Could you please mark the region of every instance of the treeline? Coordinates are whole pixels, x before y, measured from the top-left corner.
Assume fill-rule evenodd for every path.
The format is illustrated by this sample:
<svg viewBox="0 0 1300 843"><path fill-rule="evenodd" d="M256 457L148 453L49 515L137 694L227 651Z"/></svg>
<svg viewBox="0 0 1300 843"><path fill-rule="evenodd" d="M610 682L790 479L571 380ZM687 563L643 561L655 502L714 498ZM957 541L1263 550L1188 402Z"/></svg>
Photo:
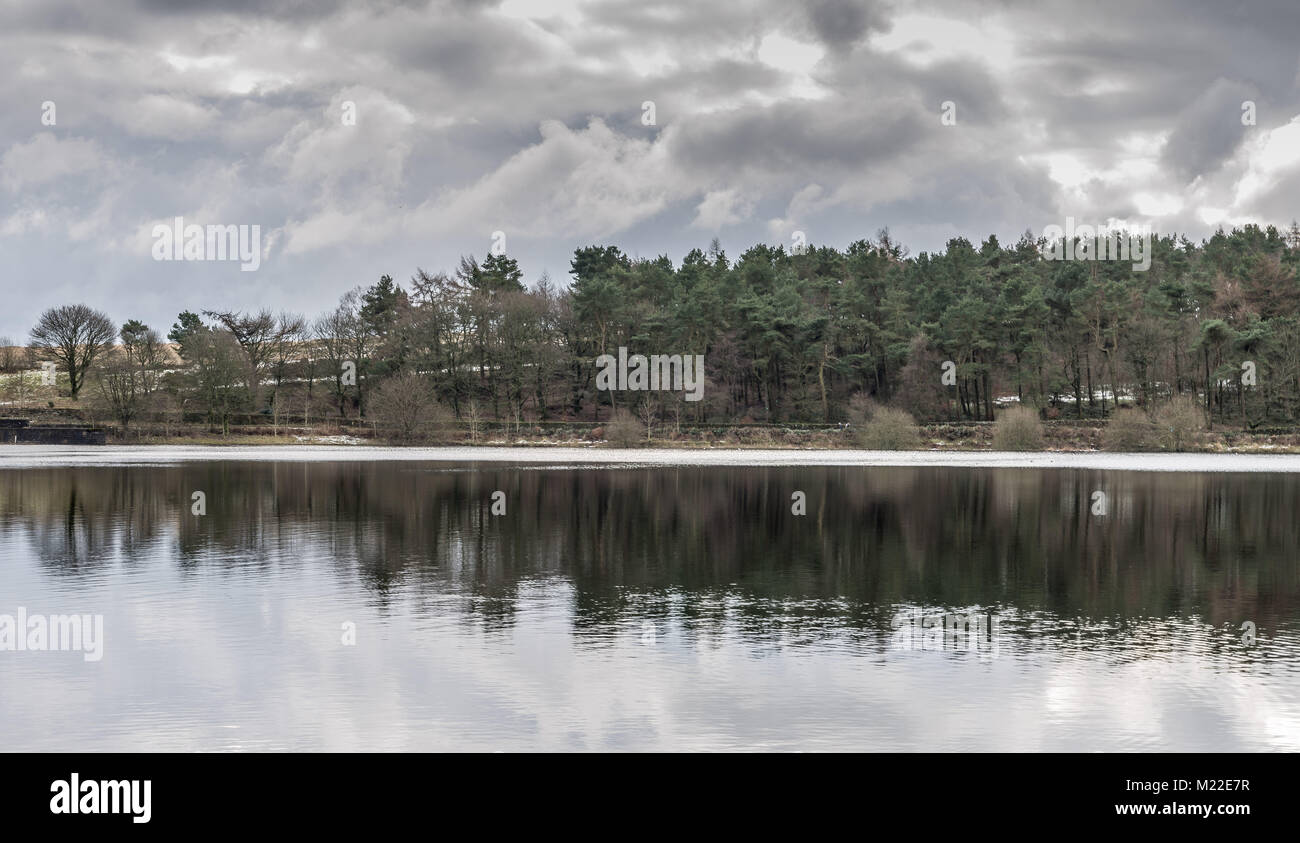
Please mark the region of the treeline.
<svg viewBox="0 0 1300 843"><path fill-rule="evenodd" d="M884 230L847 248L809 247L800 253L760 244L731 260L718 246L692 251L677 266L667 257L633 259L612 245L576 249L566 287L544 276L527 287L516 260L504 255L462 259L453 273L418 270L405 285L388 277L346 293L335 308L313 319L263 310L182 312L166 336L134 320L116 331L105 315L55 307L31 332L35 356L57 361L75 398L86 380L122 423L163 406L201 413L222 426L238 412L326 419L443 412L458 420L606 420L617 409L680 422L838 422L859 396L905 409L919 420L992 419L996 406L1019 401L1050 417L1105 417L1121 402L1149 408L1178 396L1194 396L1216 424L1300 423L1300 225L1285 232L1251 225L1195 243L1179 236L1152 237L1150 269L1138 271L1131 260L1047 260L1044 241L1027 234L1013 245L952 239L942 253L911 255ZM622 348L633 354L704 354L706 377L703 401L685 403L682 392L597 391L596 357Z"/></svg>

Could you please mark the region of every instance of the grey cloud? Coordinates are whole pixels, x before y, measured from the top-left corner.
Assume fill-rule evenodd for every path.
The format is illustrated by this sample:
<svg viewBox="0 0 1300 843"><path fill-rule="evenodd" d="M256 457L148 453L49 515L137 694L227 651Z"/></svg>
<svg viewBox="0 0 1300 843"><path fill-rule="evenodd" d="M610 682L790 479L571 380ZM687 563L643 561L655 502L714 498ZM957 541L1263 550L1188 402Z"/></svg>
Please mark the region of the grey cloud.
<svg viewBox="0 0 1300 843"><path fill-rule="evenodd" d="M818 0L811 5L807 16L815 33L828 46L835 49L842 49L856 44L871 30L883 31L889 29L889 18L882 4L863 0Z"/></svg>
<svg viewBox="0 0 1300 843"><path fill-rule="evenodd" d="M1232 154L1253 129L1242 123L1244 101L1253 101L1259 96L1253 86L1221 79L1215 82L1180 115L1167 141L1163 154L1164 161L1186 181L1217 168L1228 156Z"/></svg>
<svg viewBox="0 0 1300 843"><path fill-rule="evenodd" d="M890 157L922 137L928 131L915 107L897 112L884 111L874 120L865 120L844 101L838 98L819 102L795 101L764 107L749 107L686 122L671 142L675 158L684 166L699 170L719 170L732 176L756 169L785 175L793 169L807 173L823 167L829 173L860 165L870 160Z"/></svg>

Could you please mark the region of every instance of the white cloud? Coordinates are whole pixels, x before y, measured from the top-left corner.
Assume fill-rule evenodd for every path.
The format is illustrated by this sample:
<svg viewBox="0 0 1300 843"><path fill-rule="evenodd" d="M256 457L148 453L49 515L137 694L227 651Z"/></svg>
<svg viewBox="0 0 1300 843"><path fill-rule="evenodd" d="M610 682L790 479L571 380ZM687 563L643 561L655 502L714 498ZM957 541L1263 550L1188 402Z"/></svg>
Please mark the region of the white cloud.
<svg viewBox="0 0 1300 843"><path fill-rule="evenodd" d="M1300 169L1300 115L1284 125L1264 133L1260 139L1248 145L1246 152L1247 170L1237 184L1233 201L1234 206L1247 206L1256 198L1270 189L1283 176Z"/></svg>
<svg viewBox="0 0 1300 843"><path fill-rule="evenodd" d="M203 106L179 97L167 94L151 94L137 98L127 107L115 113L116 122L129 133L138 137L168 139L173 141L192 139L210 128L220 115L214 108Z"/></svg>
<svg viewBox="0 0 1300 843"><path fill-rule="evenodd" d="M768 231L771 236L788 241L794 230L804 230L810 242L815 240L811 233L805 230L808 217L822 206L826 192L820 184L809 184L797 191L788 203L784 217L770 220L768 224Z"/></svg>
<svg viewBox="0 0 1300 843"><path fill-rule="evenodd" d="M104 156L96 141L72 137L61 140L52 133L35 134L28 142L13 145L0 159L0 178L8 190L14 191L55 181L94 170L102 165Z"/></svg>
<svg viewBox="0 0 1300 843"><path fill-rule="evenodd" d="M714 231L728 225L733 225L748 219L753 209L753 203L745 199L737 188L709 191L696 207L696 218L692 222L693 227Z"/></svg>
<svg viewBox="0 0 1300 843"><path fill-rule="evenodd" d="M824 97L829 93L814 79L813 71L825 56L825 49L817 45L799 41L779 33L772 33L763 37L756 51L759 60L790 75L792 79L789 91L790 95L802 98L817 99Z"/></svg>
<svg viewBox="0 0 1300 843"><path fill-rule="evenodd" d="M332 191L350 179L362 179L361 187L369 191L391 190L399 185L412 145L416 116L405 105L376 90L363 87L351 87L336 94L323 112L311 114L292 128L279 145L269 152L268 161L282 170L284 177L303 189ZM355 125L345 125L343 120L345 103L354 106Z"/></svg>
<svg viewBox="0 0 1300 843"><path fill-rule="evenodd" d="M597 237L618 233L663 211L669 203L696 193L700 187L688 184L672 166L664 150L665 142L625 136L612 131L601 119L592 119L585 129L572 130L556 120L541 124L542 141L511 156L499 168L467 187L451 191L424 205L414 221L416 229L429 225L435 231L465 231L486 233L495 230L532 237L559 236Z"/></svg>

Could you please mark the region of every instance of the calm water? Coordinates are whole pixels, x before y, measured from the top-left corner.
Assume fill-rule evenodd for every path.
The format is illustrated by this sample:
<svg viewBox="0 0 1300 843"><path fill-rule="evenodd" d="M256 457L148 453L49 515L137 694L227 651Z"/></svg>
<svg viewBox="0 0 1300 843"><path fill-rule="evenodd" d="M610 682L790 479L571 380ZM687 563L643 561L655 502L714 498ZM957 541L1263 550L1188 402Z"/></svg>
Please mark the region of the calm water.
<svg viewBox="0 0 1300 843"><path fill-rule="evenodd" d="M596 467L487 464L227 461L159 465L0 469L0 614L103 616L102 659L75 652L0 651L0 748L7 750L471 749L1300 750L1300 475L926 467ZM206 515L191 514L193 491L206 494ZM806 495L806 515L791 514L793 492ZM492 494L504 491L505 515L492 514ZM1106 515L1093 514L1096 491L1106 493Z"/></svg>

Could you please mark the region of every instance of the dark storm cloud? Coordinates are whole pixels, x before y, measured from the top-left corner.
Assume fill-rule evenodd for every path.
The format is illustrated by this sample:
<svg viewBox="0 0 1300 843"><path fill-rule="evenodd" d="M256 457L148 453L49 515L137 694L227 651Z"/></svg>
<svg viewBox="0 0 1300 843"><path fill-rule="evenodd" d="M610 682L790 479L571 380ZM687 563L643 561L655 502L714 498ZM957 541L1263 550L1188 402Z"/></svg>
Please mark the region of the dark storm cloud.
<svg viewBox="0 0 1300 843"><path fill-rule="evenodd" d="M860 0L816 0L809 6L808 17L816 34L827 46L838 49L846 48L858 43L869 30L888 30L889 18L882 4Z"/></svg>
<svg viewBox="0 0 1300 843"><path fill-rule="evenodd" d="M157 15L203 17L222 14L246 16L251 19L263 18L298 21L314 19L326 19L342 9L363 9L381 10L394 7L422 8L429 5L428 0L137 0L137 6L143 12ZM472 7L488 7L496 3L464 1L452 5Z"/></svg>
<svg viewBox="0 0 1300 843"><path fill-rule="evenodd" d="M688 122L670 143L675 158L685 166L701 169L722 169L729 174L751 169L787 174L793 167L806 173L827 167L836 169L860 166L874 159L890 158L929 134L928 118L911 105L897 110L884 110L874 119L866 119L853 108L853 102L836 101L794 101L765 107L755 106L717 115L712 120Z"/></svg>
<svg viewBox="0 0 1300 843"><path fill-rule="evenodd" d="M1004 100L1004 84L978 61L967 58L944 58L924 67L918 67L896 57L867 53L860 53L841 61L829 59L828 64L837 89L855 101L854 109L863 120L881 120L881 110L897 109L899 102L913 104L937 118L942 102L951 101L958 107L960 124L1008 125L1014 117Z"/></svg>
<svg viewBox="0 0 1300 843"><path fill-rule="evenodd" d="M339 2L314 2L310 0L137 0L137 6L142 12L180 15L241 14L269 17L295 17L300 16L323 17L333 12L338 6Z"/></svg>

